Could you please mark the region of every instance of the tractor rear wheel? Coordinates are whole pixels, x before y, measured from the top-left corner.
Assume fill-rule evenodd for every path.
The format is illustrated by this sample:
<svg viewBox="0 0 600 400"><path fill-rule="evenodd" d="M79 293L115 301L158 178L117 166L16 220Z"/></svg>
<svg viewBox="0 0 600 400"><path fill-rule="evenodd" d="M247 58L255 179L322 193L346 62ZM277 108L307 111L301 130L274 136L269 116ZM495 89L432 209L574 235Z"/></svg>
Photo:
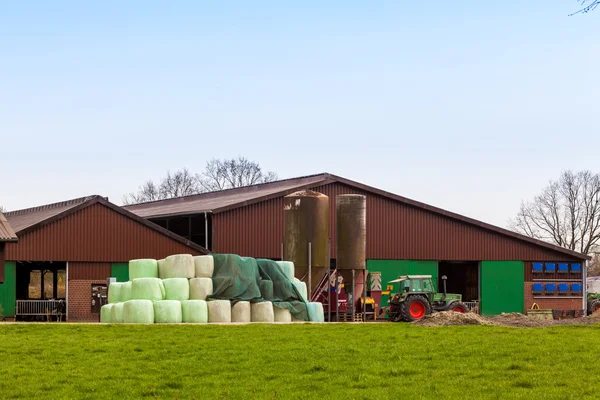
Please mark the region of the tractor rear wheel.
<svg viewBox="0 0 600 400"><path fill-rule="evenodd" d="M593 300L590 304L590 306L588 312L591 314L595 313L596 311L600 310L600 300Z"/></svg>
<svg viewBox="0 0 600 400"><path fill-rule="evenodd" d="M418 321L431 313L431 307L426 297L419 295L411 295L401 304L400 309L401 320L408 322Z"/></svg>
<svg viewBox="0 0 600 400"><path fill-rule="evenodd" d="M462 303L457 301L458 302L454 302L449 305L446 310L449 311L457 312L462 313L467 313L468 311L468 309L465 304Z"/></svg>

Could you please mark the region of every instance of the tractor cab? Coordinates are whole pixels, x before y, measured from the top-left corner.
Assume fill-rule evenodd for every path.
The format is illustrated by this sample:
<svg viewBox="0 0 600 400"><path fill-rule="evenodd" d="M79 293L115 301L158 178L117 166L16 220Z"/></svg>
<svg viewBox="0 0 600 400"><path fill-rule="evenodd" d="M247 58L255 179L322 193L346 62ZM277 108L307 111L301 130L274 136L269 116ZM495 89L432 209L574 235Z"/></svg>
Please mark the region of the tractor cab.
<svg viewBox="0 0 600 400"><path fill-rule="evenodd" d="M406 321L410 322L421 319L432 312L447 311L466 312L467 308L462 302L462 295L458 294L450 294L446 293L446 276L442 276L444 291L443 293L437 293L434 289L431 275L407 275L388 282L391 284L398 284L398 292L390 294L388 302L387 316L392 321Z"/></svg>

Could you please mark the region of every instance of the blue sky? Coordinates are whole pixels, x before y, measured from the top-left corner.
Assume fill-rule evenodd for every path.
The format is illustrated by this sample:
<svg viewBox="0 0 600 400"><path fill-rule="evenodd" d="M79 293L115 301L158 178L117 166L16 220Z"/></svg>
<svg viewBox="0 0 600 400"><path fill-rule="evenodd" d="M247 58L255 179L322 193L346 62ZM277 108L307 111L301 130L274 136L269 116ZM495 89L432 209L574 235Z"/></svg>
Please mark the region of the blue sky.
<svg viewBox="0 0 600 400"><path fill-rule="evenodd" d="M438 1L362 1L248 2L161 2L143 1L61 2L6 2L0 8L0 159L2 163L0 203L12 210L92 194L102 194L119 204L124 193L132 191L148 178L158 179L167 171L184 167L200 172L208 159L243 155L286 178L326 171L502 226L517 212L521 200L532 197L563 169L590 169L599 173L600 121L596 114L600 90L600 12L568 17L579 6L575 0Z"/></svg>

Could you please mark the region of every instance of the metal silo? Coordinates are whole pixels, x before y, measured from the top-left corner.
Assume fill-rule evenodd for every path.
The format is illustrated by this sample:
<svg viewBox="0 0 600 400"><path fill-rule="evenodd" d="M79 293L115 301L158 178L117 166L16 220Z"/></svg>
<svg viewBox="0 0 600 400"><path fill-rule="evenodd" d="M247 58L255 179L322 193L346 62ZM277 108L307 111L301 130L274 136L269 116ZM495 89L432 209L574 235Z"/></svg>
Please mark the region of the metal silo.
<svg viewBox="0 0 600 400"><path fill-rule="evenodd" d="M283 255L284 260L294 262L296 278L303 280L309 287L309 296L321 279L329 266L329 199L326 195L309 190L304 190L289 195L284 198L284 232ZM312 278L309 283L309 264Z"/></svg>
<svg viewBox="0 0 600 400"><path fill-rule="evenodd" d="M338 271L342 276L347 286L351 288L354 307L352 309L353 315L358 299L366 295L364 282L366 281L366 196L356 194L338 195L336 201L336 267Z"/></svg>

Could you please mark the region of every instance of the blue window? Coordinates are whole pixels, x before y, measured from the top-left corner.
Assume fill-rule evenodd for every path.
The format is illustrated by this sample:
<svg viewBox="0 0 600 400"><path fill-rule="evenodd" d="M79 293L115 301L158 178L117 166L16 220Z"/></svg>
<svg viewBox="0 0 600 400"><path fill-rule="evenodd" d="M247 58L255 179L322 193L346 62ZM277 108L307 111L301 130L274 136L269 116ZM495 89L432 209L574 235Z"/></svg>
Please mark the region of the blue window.
<svg viewBox="0 0 600 400"><path fill-rule="evenodd" d="M542 273L543 271L543 263L533 263L533 272L536 273Z"/></svg>
<svg viewBox="0 0 600 400"><path fill-rule="evenodd" d="M546 284L545 287L545 293L548 294L552 295L555 294L556 290L556 284Z"/></svg>
<svg viewBox="0 0 600 400"><path fill-rule="evenodd" d="M539 283L534 283L532 287L532 292L535 294L539 294L543 292L543 284Z"/></svg>
<svg viewBox="0 0 600 400"><path fill-rule="evenodd" d="M569 265L566 263L560 263L558 266L558 272L561 273L568 273L569 271Z"/></svg>
<svg viewBox="0 0 600 400"><path fill-rule="evenodd" d="M546 273L555 273L556 271L556 264L554 263L546 263Z"/></svg>
<svg viewBox="0 0 600 400"><path fill-rule="evenodd" d="M574 273L581 273L581 264L571 264L571 272Z"/></svg>
<svg viewBox="0 0 600 400"><path fill-rule="evenodd" d="M581 284L572 284L571 287L571 291L575 293L581 293Z"/></svg>
<svg viewBox="0 0 600 400"><path fill-rule="evenodd" d="M563 293L568 293L569 287L569 285L565 283L566 284L560 284L558 285L558 289L559 293L565 294Z"/></svg>

